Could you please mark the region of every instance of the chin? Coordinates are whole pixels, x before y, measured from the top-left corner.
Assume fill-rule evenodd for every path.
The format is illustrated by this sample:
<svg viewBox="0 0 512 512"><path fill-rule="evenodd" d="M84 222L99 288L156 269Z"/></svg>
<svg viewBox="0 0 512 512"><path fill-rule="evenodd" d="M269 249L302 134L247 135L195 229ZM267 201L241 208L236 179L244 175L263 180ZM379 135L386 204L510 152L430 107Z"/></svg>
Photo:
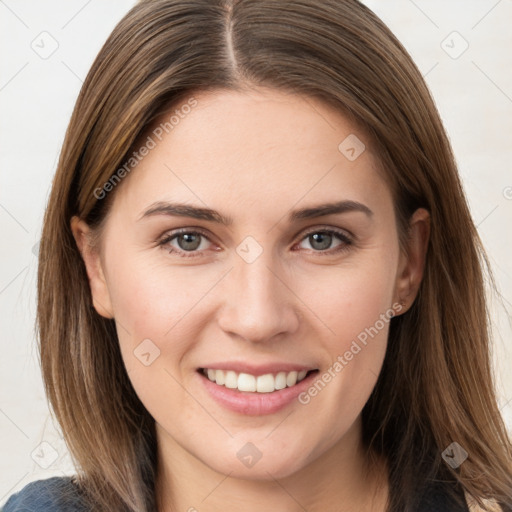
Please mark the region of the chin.
<svg viewBox="0 0 512 512"><path fill-rule="evenodd" d="M218 472L238 479L256 481L271 481L278 479L286 478L301 470L304 465L301 460L298 460L296 455L298 450L285 459L279 455L279 450L272 450L271 454L265 456L265 450L261 454L261 458L250 460L249 456L245 456L241 454L240 458L237 456L232 459L225 460L219 466L218 462L213 465L209 464L212 469Z"/></svg>

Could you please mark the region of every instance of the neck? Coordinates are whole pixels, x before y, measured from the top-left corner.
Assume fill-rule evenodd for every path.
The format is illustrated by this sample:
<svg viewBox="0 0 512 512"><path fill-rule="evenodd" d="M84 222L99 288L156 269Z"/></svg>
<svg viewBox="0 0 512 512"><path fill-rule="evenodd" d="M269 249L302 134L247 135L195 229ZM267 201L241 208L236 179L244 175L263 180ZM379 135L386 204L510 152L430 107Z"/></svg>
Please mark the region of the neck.
<svg viewBox="0 0 512 512"><path fill-rule="evenodd" d="M363 512L385 512L388 495L387 472L385 461L375 456L370 464L361 444L361 425L358 421L348 433L336 444L306 466L289 476L277 479L267 473L267 478L256 480L243 479L216 471L204 463L177 443L157 425L158 447L158 469L155 489L159 512L233 512L241 510L245 512L260 512L264 510L277 510L285 512L318 512L328 510L347 512L355 510Z"/></svg>

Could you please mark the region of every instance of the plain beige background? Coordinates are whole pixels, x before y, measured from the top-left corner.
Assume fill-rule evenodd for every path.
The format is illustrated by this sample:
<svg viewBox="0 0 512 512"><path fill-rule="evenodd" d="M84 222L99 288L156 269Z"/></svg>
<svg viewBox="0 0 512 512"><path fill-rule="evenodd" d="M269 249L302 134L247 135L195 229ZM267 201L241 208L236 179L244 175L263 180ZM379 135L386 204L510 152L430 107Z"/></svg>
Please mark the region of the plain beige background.
<svg viewBox="0 0 512 512"><path fill-rule="evenodd" d="M0 504L30 481L73 472L73 467L64 443L50 417L40 378L33 326L35 315L36 251L44 209L64 134L79 88L102 44L115 25L134 2L128 1L70 0L66 1L0 0L0 38L3 49L0 65L0 223L1 227L0 304L1 347L0 370ZM509 22L512 18L512 0L365 0L367 4L388 24L412 55L432 91L452 142L474 219L489 253L502 298L494 303L494 359L497 372L500 406L508 425L512 430L512 333L510 317L512 297L512 35Z"/></svg>

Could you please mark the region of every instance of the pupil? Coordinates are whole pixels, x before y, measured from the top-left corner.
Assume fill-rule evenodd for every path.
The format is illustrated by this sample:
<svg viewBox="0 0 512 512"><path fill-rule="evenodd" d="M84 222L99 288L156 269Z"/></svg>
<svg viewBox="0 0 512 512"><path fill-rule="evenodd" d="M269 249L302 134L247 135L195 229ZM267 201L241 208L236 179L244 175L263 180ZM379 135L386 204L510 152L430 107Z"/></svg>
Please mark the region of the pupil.
<svg viewBox="0 0 512 512"><path fill-rule="evenodd" d="M192 234L186 233L188 234L183 234L178 237L178 244L182 250L194 250L198 248L200 244L200 235Z"/></svg>
<svg viewBox="0 0 512 512"><path fill-rule="evenodd" d="M316 233L309 236L311 245L313 248L321 250L329 248L332 240L332 235L325 233Z"/></svg>

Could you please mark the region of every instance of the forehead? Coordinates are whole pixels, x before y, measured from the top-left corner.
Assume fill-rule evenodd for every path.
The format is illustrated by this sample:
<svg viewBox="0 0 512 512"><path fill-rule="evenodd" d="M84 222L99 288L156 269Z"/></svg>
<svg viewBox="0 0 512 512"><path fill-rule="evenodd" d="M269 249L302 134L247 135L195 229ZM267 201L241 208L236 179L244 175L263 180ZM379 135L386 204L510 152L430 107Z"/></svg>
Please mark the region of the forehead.
<svg viewBox="0 0 512 512"><path fill-rule="evenodd" d="M223 210L237 208L239 214L271 216L278 213L273 207L280 205L290 207L300 202L304 204L349 199L365 202L375 202L376 189L388 195L386 184L378 170L378 162L364 133L339 112L312 98L266 89L245 92L223 91L194 93L159 118L140 143L152 147L120 186L118 207L125 206L134 215L141 212L150 202L179 200Z"/></svg>

